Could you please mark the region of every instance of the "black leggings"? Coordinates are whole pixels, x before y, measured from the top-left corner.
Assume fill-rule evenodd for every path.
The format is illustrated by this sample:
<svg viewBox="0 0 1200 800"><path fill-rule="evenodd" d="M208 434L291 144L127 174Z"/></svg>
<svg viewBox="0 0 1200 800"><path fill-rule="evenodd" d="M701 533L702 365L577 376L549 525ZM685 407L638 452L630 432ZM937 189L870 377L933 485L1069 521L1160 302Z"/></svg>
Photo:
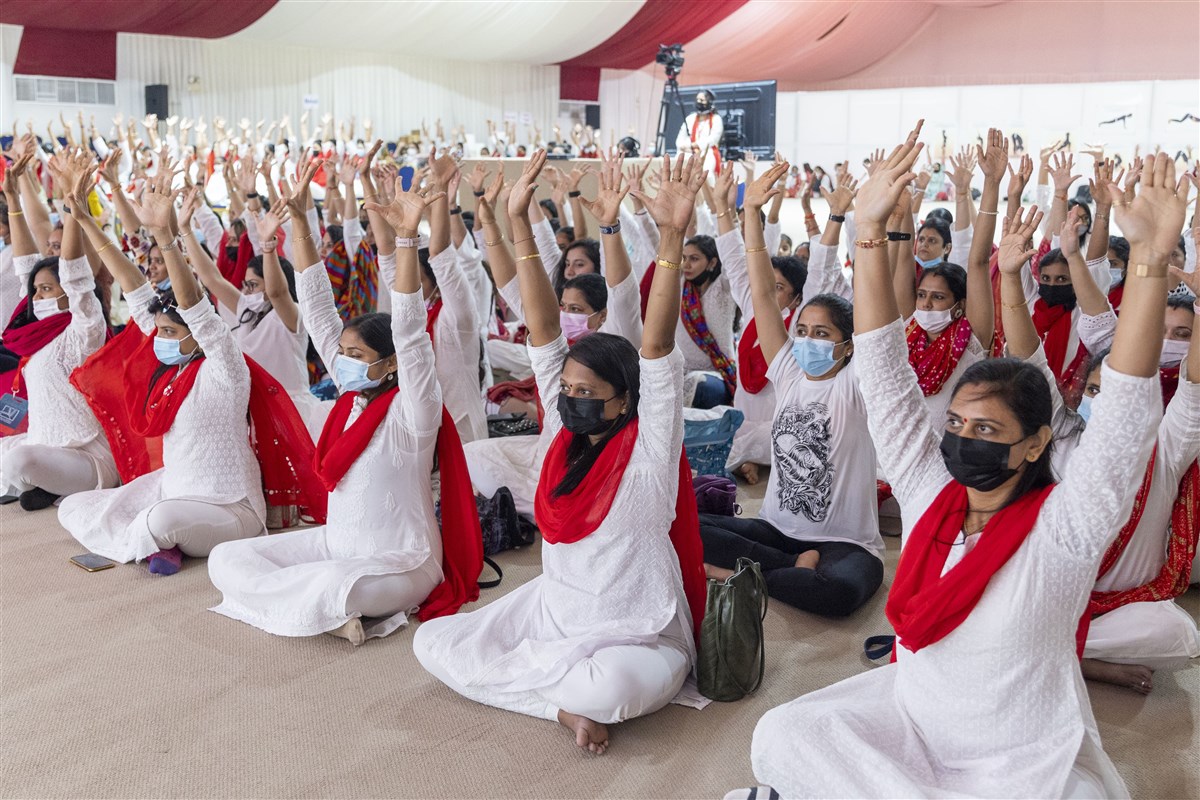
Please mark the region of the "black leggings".
<svg viewBox="0 0 1200 800"><path fill-rule="evenodd" d="M700 514L700 530L706 563L726 569L735 569L738 557L748 558L760 564L771 597L807 612L829 617L842 617L850 614L872 597L882 583L883 565L881 560L859 545L845 542L801 541L784 535L770 523L760 519L743 519L720 515ZM796 567L796 556L811 550L820 553L816 570Z"/></svg>

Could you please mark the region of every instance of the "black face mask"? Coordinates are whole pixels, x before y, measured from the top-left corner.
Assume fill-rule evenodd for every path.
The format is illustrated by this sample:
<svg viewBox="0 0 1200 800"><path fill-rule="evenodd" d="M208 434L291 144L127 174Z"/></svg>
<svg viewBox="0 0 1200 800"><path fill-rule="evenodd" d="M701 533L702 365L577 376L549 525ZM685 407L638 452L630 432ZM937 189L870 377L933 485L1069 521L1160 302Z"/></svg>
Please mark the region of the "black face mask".
<svg viewBox="0 0 1200 800"><path fill-rule="evenodd" d="M232 261L236 261L237 259L239 248L236 246L228 246L225 248L225 252L228 259Z"/></svg>
<svg viewBox="0 0 1200 800"><path fill-rule="evenodd" d="M1041 299L1049 306L1064 306L1071 310L1075 309L1076 301L1076 296L1072 285L1059 285L1039 284L1038 292Z"/></svg>
<svg viewBox="0 0 1200 800"><path fill-rule="evenodd" d="M965 438L946 431L943 437L940 448L946 468L954 479L964 486L985 492L996 489L1019 471L1009 468L1008 464L1012 445L970 438Z"/></svg>
<svg viewBox="0 0 1200 800"><path fill-rule="evenodd" d="M560 392L557 403L557 409L565 429L576 435L597 435L611 427L616 420L603 419L605 400L570 397Z"/></svg>

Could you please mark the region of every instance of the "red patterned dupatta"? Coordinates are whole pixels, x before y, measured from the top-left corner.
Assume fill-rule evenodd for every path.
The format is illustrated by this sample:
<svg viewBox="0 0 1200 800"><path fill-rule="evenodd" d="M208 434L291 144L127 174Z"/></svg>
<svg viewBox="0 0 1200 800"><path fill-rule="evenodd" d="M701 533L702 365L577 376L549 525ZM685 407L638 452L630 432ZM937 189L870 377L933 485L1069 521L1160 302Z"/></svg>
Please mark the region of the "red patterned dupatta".
<svg viewBox="0 0 1200 800"><path fill-rule="evenodd" d="M203 359L196 359L178 371L166 371L151 385L151 381L161 364L153 352L153 339L131 323L73 372L69 381L85 398L107 436L121 480L126 483L163 466L161 438L171 427L176 415L202 368ZM327 496L311 467L313 447L310 435L284 388L252 359L246 358L252 382L248 407L249 437L261 470L264 496L270 506L300 506L302 513L324 522Z"/></svg>
<svg viewBox="0 0 1200 800"><path fill-rule="evenodd" d="M738 343L738 361L737 370L739 379L743 389L752 394L758 394L768 383L766 375L769 366L764 358L758 339L756 320L752 318L746 326ZM796 311L792 310L785 319L785 329L790 330Z"/></svg>
<svg viewBox="0 0 1200 800"><path fill-rule="evenodd" d="M1181 479L1172 511L1170 526L1171 530L1164 563L1158 575L1146 584L1122 590L1093 591L1076 633L1078 652L1081 658L1092 619L1122 606L1132 603L1170 600L1184 593L1188 588L1192 564L1195 557L1200 531L1200 463L1193 462ZM1097 578L1107 575L1125 551L1141 521L1148 500L1157 452L1157 447L1150 458L1143 481L1136 496L1130 517L1102 558Z"/></svg>
<svg viewBox="0 0 1200 800"><path fill-rule="evenodd" d="M690 281L685 281L683 286L681 308L680 314L685 328L693 341L708 357L715 371L720 374L731 397L736 389L737 372L735 366L722 351L717 341L709 329L704 314L701 295L693 286Z"/></svg>
<svg viewBox="0 0 1200 800"><path fill-rule="evenodd" d="M938 394L957 367L971 339L972 328L964 315L953 323L932 341L928 340L928 335L914 319L910 320L906 329L909 362L918 377L918 382L924 396L928 397Z"/></svg>

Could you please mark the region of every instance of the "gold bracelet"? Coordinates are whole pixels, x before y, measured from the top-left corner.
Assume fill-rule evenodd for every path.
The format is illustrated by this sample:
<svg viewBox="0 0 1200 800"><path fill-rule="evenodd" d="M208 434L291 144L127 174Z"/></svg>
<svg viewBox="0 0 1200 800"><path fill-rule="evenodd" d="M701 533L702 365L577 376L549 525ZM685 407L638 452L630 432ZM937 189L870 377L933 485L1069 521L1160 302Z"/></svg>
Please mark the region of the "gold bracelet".
<svg viewBox="0 0 1200 800"><path fill-rule="evenodd" d="M485 241L485 246L489 247L493 247L502 244L505 240L502 234L501 237L494 241Z"/></svg>
<svg viewBox="0 0 1200 800"><path fill-rule="evenodd" d="M1159 265L1137 264L1133 272L1138 278L1165 278L1168 274L1168 264Z"/></svg>
<svg viewBox="0 0 1200 800"><path fill-rule="evenodd" d="M716 214L716 218L719 219L728 215L729 214L729 210L728 209L720 213Z"/></svg>
<svg viewBox="0 0 1200 800"><path fill-rule="evenodd" d="M767 251L767 247L765 245L760 247L748 248L745 250L746 254L758 253Z"/></svg>
<svg viewBox="0 0 1200 800"><path fill-rule="evenodd" d="M96 251L96 255L98 255L108 248L114 246L114 242L110 240L107 244L104 245Z"/></svg>
<svg viewBox="0 0 1200 800"><path fill-rule="evenodd" d="M516 261L519 262L523 261L536 259L540 260L541 256L536 253L517 258Z"/></svg>
<svg viewBox="0 0 1200 800"><path fill-rule="evenodd" d="M678 263L669 261L659 257L656 262L657 266L667 269L677 271L681 270L681 265Z"/></svg>
<svg viewBox="0 0 1200 800"><path fill-rule="evenodd" d="M511 243L515 246L519 244L526 242L533 241L535 237L531 235L532 236L519 240L515 240Z"/></svg>
<svg viewBox="0 0 1200 800"><path fill-rule="evenodd" d="M1010 310L1019 310L1023 309L1028 310L1028 305L1024 303L1014 305L1008 304L1002 302L1003 308Z"/></svg>
<svg viewBox="0 0 1200 800"><path fill-rule="evenodd" d="M25 212L19 210L13 211L15 210L8 210L8 216L23 216Z"/></svg>
<svg viewBox="0 0 1200 800"><path fill-rule="evenodd" d="M309 235L302 237L297 238L295 241L296 244L308 240L314 240L316 233L310 233Z"/></svg>
<svg viewBox="0 0 1200 800"><path fill-rule="evenodd" d="M872 249L887 246L889 240L885 237L883 238L868 240L858 240L854 243L856 247L864 249Z"/></svg>

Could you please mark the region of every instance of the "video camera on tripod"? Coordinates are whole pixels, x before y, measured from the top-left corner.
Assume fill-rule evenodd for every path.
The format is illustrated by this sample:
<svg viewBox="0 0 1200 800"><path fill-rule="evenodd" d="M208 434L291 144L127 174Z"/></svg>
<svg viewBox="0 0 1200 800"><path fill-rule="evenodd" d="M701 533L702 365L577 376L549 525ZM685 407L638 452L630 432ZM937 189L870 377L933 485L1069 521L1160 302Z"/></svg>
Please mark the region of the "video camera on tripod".
<svg viewBox="0 0 1200 800"><path fill-rule="evenodd" d="M658 52L655 59L655 63L663 65L669 79L676 78L684 65L683 49L681 44L677 43L672 45L660 44Z"/></svg>

